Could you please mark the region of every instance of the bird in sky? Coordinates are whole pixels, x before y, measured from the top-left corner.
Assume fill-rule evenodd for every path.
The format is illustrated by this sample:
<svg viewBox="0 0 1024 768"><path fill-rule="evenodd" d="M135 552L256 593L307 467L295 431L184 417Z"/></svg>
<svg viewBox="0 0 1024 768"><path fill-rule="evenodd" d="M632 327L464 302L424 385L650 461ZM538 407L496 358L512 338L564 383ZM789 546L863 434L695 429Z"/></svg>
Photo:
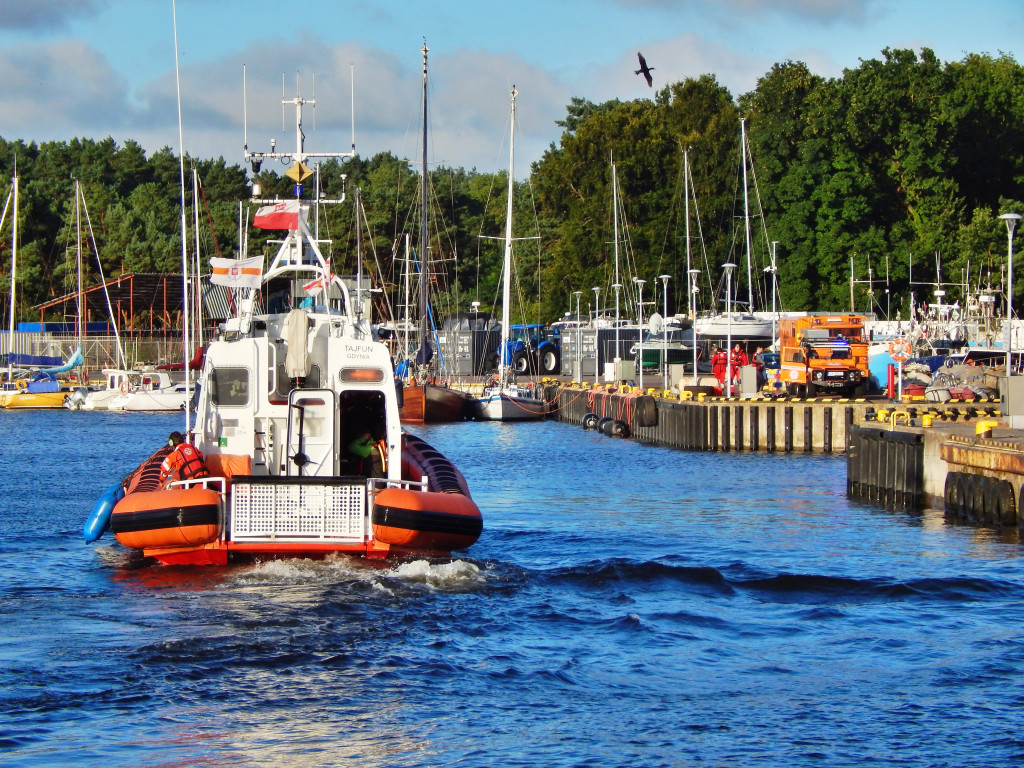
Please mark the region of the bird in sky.
<svg viewBox="0 0 1024 768"><path fill-rule="evenodd" d="M653 87L653 82L651 72L654 68L652 67L648 67L647 63L642 53L638 52L638 56L640 67L641 68L635 71L636 76L637 75L643 74L649 87Z"/></svg>

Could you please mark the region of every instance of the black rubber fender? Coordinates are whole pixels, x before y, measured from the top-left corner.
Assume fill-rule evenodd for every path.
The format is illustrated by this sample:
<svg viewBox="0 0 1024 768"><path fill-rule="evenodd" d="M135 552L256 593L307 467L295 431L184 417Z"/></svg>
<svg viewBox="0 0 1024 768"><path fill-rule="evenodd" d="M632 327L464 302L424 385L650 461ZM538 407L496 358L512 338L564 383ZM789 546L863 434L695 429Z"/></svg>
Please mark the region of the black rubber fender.
<svg viewBox="0 0 1024 768"><path fill-rule="evenodd" d="M962 473L956 472L947 472L944 487L944 500L945 504L946 518L956 520L962 513L962 500L959 492L960 490L959 479Z"/></svg>
<svg viewBox="0 0 1024 768"><path fill-rule="evenodd" d="M582 418L581 423L584 430L596 429L600 418L594 413L587 412Z"/></svg>

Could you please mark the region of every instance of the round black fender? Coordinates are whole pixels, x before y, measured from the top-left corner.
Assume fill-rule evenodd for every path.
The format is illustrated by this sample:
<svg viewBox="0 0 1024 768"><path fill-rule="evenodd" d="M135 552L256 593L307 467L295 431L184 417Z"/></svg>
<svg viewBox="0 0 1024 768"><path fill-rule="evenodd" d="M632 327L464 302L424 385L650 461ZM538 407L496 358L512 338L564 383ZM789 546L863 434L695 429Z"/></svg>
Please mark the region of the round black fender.
<svg viewBox="0 0 1024 768"><path fill-rule="evenodd" d="M960 473L957 482L957 494L959 501L957 512L957 520L962 522L971 520L973 516L973 483L971 475L964 473Z"/></svg>
<svg viewBox="0 0 1024 768"><path fill-rule="evenodd" d="M582 418L581 424L583 428L588 430L597 428L599 417L593 413L586 413Z"/></svg>
<svg viewBox="0 0 1024 768"><path fill-rule="evenodd" d="M983 524L985 512L985 497L987 482L987 478L980 475L971 475L971 503L967 522L974 524Z"/></svg>
<svg viewBox="0 0 1024 768"><path fill-rule="evenodd" d="M601 433L607 435L611 435L611 425L614 420L610 417L601 417L598 422L596 428Z"/></svg>
<svg viewBox="0 0 1024 768"><path fill-rule="evenodd" d="M1016 495L1011 482L1002 479L995 481L992 491L995 514L993 524L998 526L1011 527L1017 525L1017 516Z"/></svg>
<svg viewBox="0 0 1024 768"><path fill-rule="evenodd" d="M958 519L962 512L962 498L960 495L960 487L959 480L962 473L956 472L947 472L944 487L944 497L946 516L947 519Z"/></svg>
<svg viewBox="0 0 1024 768"><path fill-rule="evenodd" d="M632 422L639 427L652 427L657 426L658 422L657 402L653 396L649 395L644 395L637 398L635 404L635 416Z"/></svg>
<svg viewBox="0 0 1024 768"><path fill-rule="evenodd" d="M998 493L999 493L999 482L998 478L983 476L979 476L979 484L982 506L978 518L980 523L987 526L998 526L1000 517Z"/></svg>
<svg viewBox="0 0 1024 768"><path fill-rule="evenodd" d="M612 436L625 438L629 436L630 432L628 425L624 422L620 420L613 420L609 428L609 434Z"/></svg>

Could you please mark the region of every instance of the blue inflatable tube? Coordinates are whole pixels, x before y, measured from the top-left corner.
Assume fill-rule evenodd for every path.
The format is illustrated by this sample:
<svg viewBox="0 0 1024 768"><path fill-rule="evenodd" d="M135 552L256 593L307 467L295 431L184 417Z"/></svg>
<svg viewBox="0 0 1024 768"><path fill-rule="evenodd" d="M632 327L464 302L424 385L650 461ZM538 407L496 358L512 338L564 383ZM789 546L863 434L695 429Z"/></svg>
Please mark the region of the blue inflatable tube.
<svg viewBox="0 0 1024 768"><path fill-rule="evenodd" d="M87 519L83 527L83 536L87 544L95 542L109 526L112 511L117 502L125 496L122 482L118 482L102 494Z"/></svg>

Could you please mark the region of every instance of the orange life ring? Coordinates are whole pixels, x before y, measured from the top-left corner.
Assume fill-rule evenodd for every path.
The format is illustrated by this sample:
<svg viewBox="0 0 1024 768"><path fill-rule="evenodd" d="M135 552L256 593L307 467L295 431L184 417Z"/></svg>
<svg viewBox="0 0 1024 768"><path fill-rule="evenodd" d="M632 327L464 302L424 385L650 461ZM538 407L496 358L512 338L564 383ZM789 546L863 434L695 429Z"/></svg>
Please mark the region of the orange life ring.
<svg viewBox="0 0 1024 768"><path fill-rule="evenodd" d="M25 391L27 388L27 380L21 379L16 382L15 386L17 390L21 391Z"/></svg>
<svg viewBox="0 0 1024 768"><path fill-rule="evenodd" d="M126 395L129 390L129 386L127 381L121 381L119 388L121 395Z"/></svg>
<svg viewBox="0 0 1024 768"><path fill-rule="evenodd" d="M904 338L892 339L888 346L889 355L898 362L903 362L907 360L911 357L912 350L912 346L909 340Z"/></svg>

